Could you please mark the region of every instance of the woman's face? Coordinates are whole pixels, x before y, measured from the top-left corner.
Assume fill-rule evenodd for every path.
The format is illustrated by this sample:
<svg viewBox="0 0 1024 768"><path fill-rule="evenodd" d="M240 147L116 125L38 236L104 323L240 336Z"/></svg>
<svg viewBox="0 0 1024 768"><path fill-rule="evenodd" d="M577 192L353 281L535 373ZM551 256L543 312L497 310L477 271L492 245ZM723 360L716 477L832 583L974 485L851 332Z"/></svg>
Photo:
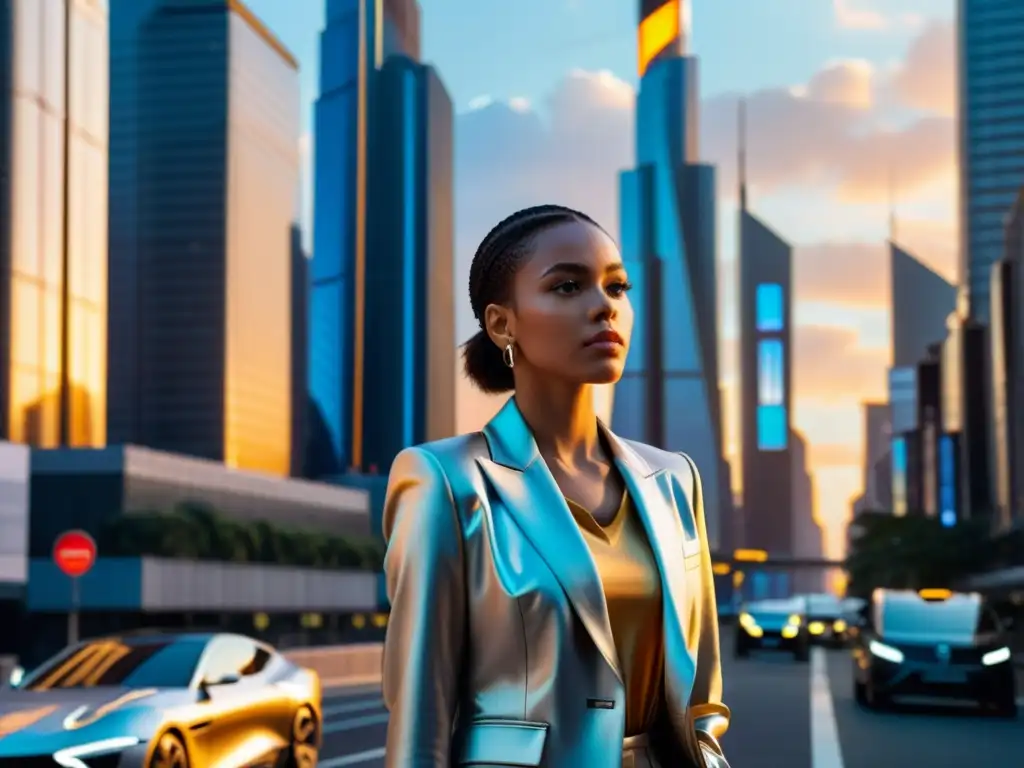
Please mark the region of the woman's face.
<svg viewBox="0 0 1024 768"><path fill-rule="evenodd" d="M516 363L568 382L579 384L617 383L623 372L633 325L633 311L627 295L629 283L617 246L602 230L585 222L569 222L543 231L534 238L532 255L525 260L514 277L512 305L504 311L508 331L516 341Z"/></svg>

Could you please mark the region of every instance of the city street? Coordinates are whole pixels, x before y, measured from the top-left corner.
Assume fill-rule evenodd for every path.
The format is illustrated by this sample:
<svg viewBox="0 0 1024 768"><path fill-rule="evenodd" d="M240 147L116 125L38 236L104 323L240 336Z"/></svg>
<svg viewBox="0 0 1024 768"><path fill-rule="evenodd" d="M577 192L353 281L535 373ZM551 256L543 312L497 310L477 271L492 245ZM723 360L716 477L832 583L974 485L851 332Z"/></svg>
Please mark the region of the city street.
<svg viewBox="0 0 1024 768"><path fill-rule="evenodd" d="M726 700L733 709L733 725L723 742L733 768L903 768L914 763L935 768L958 768L965 765L1009 766L1019 764L1024 748L1024 715L1014 723L953 707L917 707L892 713L870 713L857 706L852 697L850 660L847 652L816 650L810 664L799 664L784 656L763 656L741 661L725 658ZM355 689L334 694L325 699L325 743L320 768L381 768L386 720L378 689ZM727 637L722 647L732 647Z"/></svg>

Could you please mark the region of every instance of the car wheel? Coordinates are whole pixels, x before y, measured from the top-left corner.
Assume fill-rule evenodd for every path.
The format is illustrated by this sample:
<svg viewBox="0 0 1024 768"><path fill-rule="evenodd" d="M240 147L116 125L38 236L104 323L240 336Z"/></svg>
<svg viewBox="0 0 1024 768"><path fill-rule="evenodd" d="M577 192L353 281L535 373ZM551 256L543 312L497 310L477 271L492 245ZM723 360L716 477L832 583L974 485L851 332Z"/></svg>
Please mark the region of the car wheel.
<svg viewBox="0 0 1024 768"><path fill-rule="evenodd" d="M319 726L316 716L308 706L302 706L297 711L293 719L289 760L286 764L289 768L315 768L319 760Z"/></svg>
<svg viewBox="0 0 1024 768"><path fill-rule="evenodd" d="M854 698L857 704L863 706L867 706L867 695L865 683L855 680L854 683Z"/></svg>
<svg viewBox="0 0 1024 768"><path fill-rule="evenodd" d="M869 682L865 686L865 702L867 707L871 709L878 710L886 708L889 704L890 699L877 691L875 685Z"/></svg>
<svg viewBox="0 0 1024 768"><path fill-rule="evenodd" d="M163 734L158 740L148 763L148 768L190 768L191 764L186 748L182 740L176 734L169 732Z"/></svg>
<svg viewBox="0 0 1024 768"><path fill-rule="evenodd" d="M810 659L810 647L809 643L800 643L794 651L794 657L797 662L808 662Z"/></svg>
<svg viewBox="0 0 1024 768"><path fill-rule="evenodd" d="M994 703L993 708L994 713L998 717L1009 719L1016 719L1018 715L1018 706L1014 698L1011 698L998 701Z"/></svg>
<svg viewBox="0 0 1024 768"><path fill-rule="evenodd" d="M750 653L750 648L746 644L737 642L734 649L734 654L735 658L745 658L749 657Z"/></svg>

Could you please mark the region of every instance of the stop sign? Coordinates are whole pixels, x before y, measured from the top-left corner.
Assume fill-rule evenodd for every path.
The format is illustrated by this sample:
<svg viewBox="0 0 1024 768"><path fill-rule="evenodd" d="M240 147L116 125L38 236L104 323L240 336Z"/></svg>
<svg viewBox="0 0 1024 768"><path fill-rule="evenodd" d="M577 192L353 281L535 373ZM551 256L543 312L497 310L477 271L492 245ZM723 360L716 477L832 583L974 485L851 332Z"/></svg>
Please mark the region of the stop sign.
<svg viewBox="0 0 1024 768"><path fill-rule="evenodd" d="M95 562L97 554L97 548L94 539L86 532L79 530L72 530L61 534L55 543L53 551L53 560L64 574L72 578L81 577L91 569Z"/></svg>

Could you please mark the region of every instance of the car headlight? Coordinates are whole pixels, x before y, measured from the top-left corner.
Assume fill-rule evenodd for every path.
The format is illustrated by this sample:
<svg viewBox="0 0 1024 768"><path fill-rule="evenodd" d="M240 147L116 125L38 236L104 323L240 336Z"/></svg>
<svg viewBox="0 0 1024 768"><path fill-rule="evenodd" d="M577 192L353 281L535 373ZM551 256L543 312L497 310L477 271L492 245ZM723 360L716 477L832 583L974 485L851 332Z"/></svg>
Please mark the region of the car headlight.
<svg viewBox="0 0 1024 768"><path fill-rule="evenodd" d="M991 651L983 655L981 663L985 666L991 666L1007 662L1011 659L1011 652L1009 647L1005 647Z"/></svg>
<svg viewBox="0 0 1024 768"><path fill-rule="evenodd" d="M835 621L833 625L833 631L837 633L842 633L847 629L847 625L845 621L840 619Z"/></svg>
<svg viewBox="0 0 1024 768"><path fill-rule="evenodd" d="M872 654L877 657L893 663L899 664L904 661L904 653L898 649L875 640L872 640L869 644L869 649Z"/></svg>
<svg viewBox="0 0 1024 768"><path fill-rule="evenodd" d="M119 752L139 744L140 740L134 737L120 737L101 740L60 750L53 754L54 761L65 768L90 768L85 761L90 758Z"/></svg>
<svg viewBox="0 0 1024 768"><path fill-rule="evenodd" d="M802 617L797 614L791 614L788 619L788 623L792 625L797 627L801 626L802 622Z"/></svg>
<svg viewBox="0 0 1024 768"><path fill-rule="evenodd" d="M756 623L752 616L746 612L742 612L739 618L739 623L744 627L748 628L756 625Z"/></svg>

